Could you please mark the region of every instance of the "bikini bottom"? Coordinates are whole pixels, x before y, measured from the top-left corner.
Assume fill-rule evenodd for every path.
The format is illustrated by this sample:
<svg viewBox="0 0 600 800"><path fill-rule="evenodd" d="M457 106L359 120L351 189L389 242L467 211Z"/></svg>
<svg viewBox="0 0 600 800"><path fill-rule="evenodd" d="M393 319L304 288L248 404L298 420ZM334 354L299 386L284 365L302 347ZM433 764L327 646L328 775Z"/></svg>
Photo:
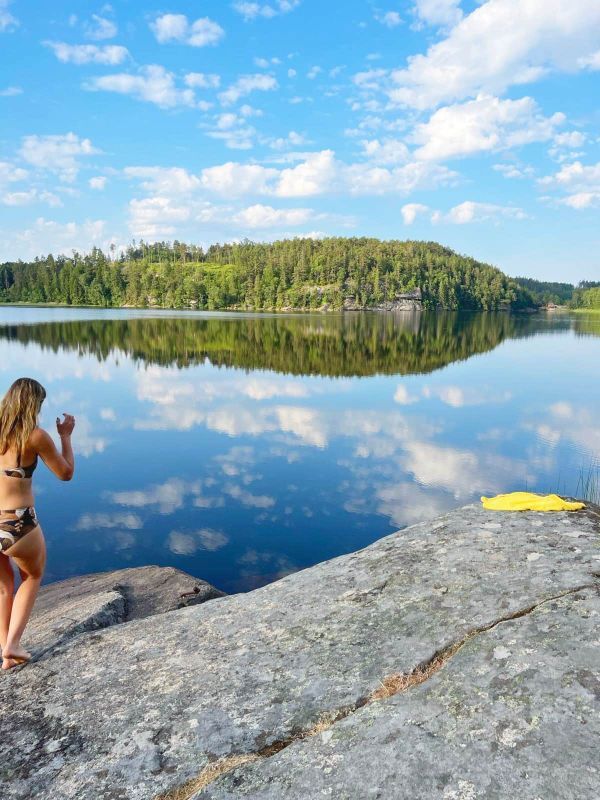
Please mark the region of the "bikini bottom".
<svg viewBox="0 0 600 800"><path fill-rule="evenodd" d="M0 553L5 552L26 535L39 525L34 506L10 510L0 510Z"/></svg>

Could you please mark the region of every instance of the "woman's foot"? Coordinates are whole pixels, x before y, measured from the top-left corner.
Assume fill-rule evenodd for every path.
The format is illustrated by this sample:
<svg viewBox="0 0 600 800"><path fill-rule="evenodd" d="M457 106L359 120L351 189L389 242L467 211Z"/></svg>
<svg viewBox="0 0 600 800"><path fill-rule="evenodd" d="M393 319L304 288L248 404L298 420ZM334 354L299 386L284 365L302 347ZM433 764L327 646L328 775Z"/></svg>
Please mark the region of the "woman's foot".
<svg viewBox="0 0 600 800"><path fill-rule="evenodd" d="M27 663L26 661L14 659L9 657L3 657L2 662L2 667L1 667L3 671L7 671L21 665Z"/></svg>
<svg viewBox="0 0 600 800"><path fill-rule="evenodd" d="M31 653L30 653L21 647L9 649L5 648L2 653L2 669L7 670L26 663L31 659Z"/></svg>

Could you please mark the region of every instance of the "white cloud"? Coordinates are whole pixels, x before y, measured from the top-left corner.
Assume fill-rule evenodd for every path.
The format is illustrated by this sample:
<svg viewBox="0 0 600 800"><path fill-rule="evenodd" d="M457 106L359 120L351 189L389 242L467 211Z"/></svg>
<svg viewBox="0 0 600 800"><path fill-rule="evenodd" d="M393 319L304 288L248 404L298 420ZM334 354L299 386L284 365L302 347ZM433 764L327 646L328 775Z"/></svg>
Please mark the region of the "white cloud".
<svg viewBox="0 0 600 800"><path fill-rule="evenodd" d="M91 189L102 191L106 186L107 178L103 176L96 176L89 179L88 184Z"/></svg>
<svg viewBox="0 0 600 800"><path fill-rule="evenodd" d="M409 225L413 224L419 216L427 214L431 223L460 224L477 223L486 221L499 222L506 219L524 220L528 218L526 213L520 208L512 206L504 206L496 204L469 201L465 201L453 207L447 212L432 209L426 205L414 203L404 205L401 210L404 224Z"/></svg>
<svg viewBox="0 0 600 800"><path fill-rule="evenodd" d="M80 159L99 153L100 151L93 146L90 140L86 138L82 139L72 132L62 135L30 135L23 138L19 154L28 163L36 167L58 174L61 180L68 182L74 181L80 168Z"/></svg>
<svg viewBox="0 0 600 800"><path fill-rule="evenodd" d="M171 194L179 194L192 192L202 187L201 179L182 168L146 167L125 167L124 174L129 178L141 179L144 190L156 193Z"/></svg>
<svg viewBox="0 0 600 800"><path fill-rule="evenodd" d="M388 11L386 12L378 13L375 15L375 19L382 24L391 29L398 26L402 23L402 19L400 15L397 11Z"/></svg>
<svg viewBox="0 0 600 800"><path fill-rule="evenodd" d="M88 251L94 246L102 246L106 223L102 220L89 220L82 222L74 222L60 223L40 217L36 220L32 226L26 229L11 231L4 230L2 239L2 243L5 255L0 256L0 260L14 258L32 259L43 253L69 253L73 250ZM77 428L81 428L79 419Z"/></svg>
<svg viewBox="0 0 600 800"><path fill-rule="evenodd" d="M255 91L271 91L278 88L277 80L273 76L265 74L264 73L244 75L239 78L223 92L219 94L219 100L224 105L231 105L237 102L241 98L246 96Z"/></svg>
<svg viewBox="0 0 600 800"><path fill-rule="evenodd" d="M272 18L280 14L288 13L300 5L301 0L272 0L271 3L250 2L240 1L232 3L234 10L241 14L245 20L253 20L260 17L265 18Z"/></svg>
<svg viewBox="0 0 600 800"><path fill-rule="evenodd" d="M25 170L10 163L5 161L0 161L0 190L9 184L22 181L27 178L29 173Z"/></svg>
<svg viewBox="0 0 600 800"><path fill-rule="evenodd" d="M8 7L11 3L11 0L0 0L0 32L9 32L15 29L19 24L18 20L8 11Z"/></svg>
<svg viewBox="0 0 600 800"><path fill-rule="evenodd" d="M220 84L220 78L219 74L207 73L192 72L185 74L184 81L187 86L191 88L196 88L211 89L218 88Z"/></svg>
<svg viewBox="0 0 600 800"><path fill-rule="evenodd" d="M91 91L108 91L131 96L137 99L153 103L162 108L172 108L178 106L195 106L195 97L192 89L180 89L176 86L174 74L168 71L160 65L148 65L140 67L138 74L120 73L92 78L83 87Z"/></svg>
<svg viewBox="0 0 600 800"><path fill-rule="evenodd" d="M255 204L237 213L233 219L235 223L247 228L251 228L262 229L274 227L304 225L313 218L314 214L312 210L307 208L287 209L276 209L270 206Z"/></svg>
<svg viewBox="0 0 600 800"><path fill-rule="evenodd" d="M228 162L221 165L203 169L201 175L201 182L203 187L218 194L236 196L241 196L249 194L269 194L272 182L279 174L278 170L253 164L242 164L234 162Z"/></svg>
<svg viewBox="0 0 600 800"><path fill-rule="evenodd" d="M600 34L600 4L595 0L580 0L570 4L560 0L489 0L458 22L445 39L432 45L425 55L416 55L409 58L407 68L393 71L388 91L391 101L417 108L427 108L443 102L459 100L482 93L499 95L510 86L532 82L553 71L573 71L581 68L598 50Z"/></svg>
<svg viewBox="0 0 600 800"><path fill-rule="evenodd" d="M361 143L363 147L365 156L374 163L386 165L402 164L407 163L410 159L410 153L405 143L397 139L392 139L388 138L383 140L376 139L370 140L363 140Z"/></svg>
<svg viewBox="0 0 600 800"><path fill-rule="evenodd" d="M402 218L405 225L409 225L413 224L419 215L425 213L429 210L427 205L416 203L411 203L409 204L405 204L401 209Z"/></svg>
<svg viewBox="0 0 600 800"><path fill-rule="evenodd" d="M338 193L349 193L353 195L381 195L389 193L407 193L414 190L449 183L456 175L444 167L424 162L415 162L389 169L366 163L347 164L337 160L332 150L324 150L305 155L298 165L281 169L231 162L218 166L207 168L202 171L202 183L206 188L221 194L241 196L248 194L259 194L283 197L305 197Z"/></svg>
<svg viewBox="0 0 600 800"><path fill-rule="evenodd" d="M316 65L312 67L311 67L307 73L307 77L309 80L313 80L323 71L321 66Z"/></svg>
<svg viewBox="0 0 600 800"><path fill-rule="evenodd" d="M578 60L578 66L585 69L596 70L600 70L600 49L588 56L582 57Z"/></svg>
<svg viewBox="0 0 600 800"><path fill-rule="evenodd" d="M185 222L190 219L191 209L187 203L179 203L168 197L156 196L142 199L132 199L129 204L129 226L133 235L148 239L174 234L176 229L175 224Z"/></svg>
<svg viewBox="0 0 600 800"><path fill-rule="evenodd" d="M298 133L295 131L290 131L286 137L280 137L269 140L268 143L271 148L275 150L285 150L291 148L295 148L308 144L307 140L303 134Z"/></svg>
<svg viewBox="0 0 600 800"><path fill-rule="evenodd" d="M410 139L420 146L414 154L415 158L426 160L440 160L471 155L480 152L493 151L520 146L533 142L550 140L556 134L556 127L565 121L564 114L557 113L550 117L544 117L533 99L526 97L516 100L502 100L496 97L481 95L474 100L461 104L447 106L436 111L427 122L417 125Z"/></svg>
<svg viewBox="0 0 600 800"><path fill-rule="evenodd" d="M8 86L0 91L0 97L10 97L17 96L23 94L23 89L18 86Z"/></svg>
<svg viewBox="0 0 600 800"><path fill-rule="evenodd" d="M126 47L115 45L104 45L100 46L91 44L70 45L62 42L47 41L43 43L53 50L58 60L64 63L85 64L91 63L109 65L116 65L122 63L125 59L129 57L129 52Z"/></svg>
<svg viewBox="0 0 600 800"><path fill-rule="evenodd" d="M516 207L470 201L465 201L450 209L446 214L436 211L432 214L432 223L438 223L463 224L476 223L486 221L498 221L504 219L511 219L522 220L527 219L527 214L520 208Z"/></svg>
<svg viewBox="0 0 600 800"><path fill-rule="evenodd" d="M197 19L193 22L189 22L186 16L181 14L165 14L156 18L150 25L159 43L176 42L196 47L202 47L210 45L215 45L224 37L225 32L219 24L206 17Z"/></svg>
<svg viewBox="0 0 600 800"><path fill-rule="evenodd" d="M416 0L414 8L415 14L420 21L428 25L437 26L450 27L458 23L461 19L463 15L460 6L461 0Z"/></svg>
<svg viewBox="0 0 600 800"><path fill-rule="evenodd" d="M86 24L85 29L87 37L93 40L103 40L112 38L118 34L118 28L115 22L111 20L96 14L92 14L91 22Z"/></svg>
<svg viewBox="0 0 600 800"><path fill-rule="evenodd" d="M501 173L504 177L512 179L521 179L531 177L535 174L534 168L528 165L524 166L518 165L511 163L500 163L492 165L494 170Z"/></svg>
<svg viewBox="0 0 600 800"><path fill-rule="evenodd" d="M563 192L566 196L561 199L561 203L574 209L579 210L597 206L600 202L600 162L590 165L585 165L578 161L564 165L556 174L540 179L540 185L555 188Z"/></svg>
<svg viewBox="0 0 600 800"><path fill-rule="evenodd" d="M52 207L58 207L62 206L62 201L56 194L46 191L41 191L35 188L32 188L27 190L11 192L7 192L0 195L0 202L7 206L21 206L30 205L36 203L45 203Z"/></svg>

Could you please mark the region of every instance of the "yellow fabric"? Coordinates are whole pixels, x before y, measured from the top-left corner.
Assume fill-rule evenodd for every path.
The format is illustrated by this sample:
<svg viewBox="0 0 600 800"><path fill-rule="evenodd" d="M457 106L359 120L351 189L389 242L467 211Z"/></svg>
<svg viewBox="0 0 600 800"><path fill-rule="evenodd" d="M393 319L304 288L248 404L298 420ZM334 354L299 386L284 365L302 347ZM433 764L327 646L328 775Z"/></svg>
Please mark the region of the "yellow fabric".
<svg viewBox="0 0 600 800"><path fill-rule="evenodd" d="M502 494L491 498L481 497L481 501L485 509L499 511L541 511L545 512L556 511L576 511L586 507L583 502L569 502L554 494L544 496L527 492L514 492L509 494Z"/></svg>

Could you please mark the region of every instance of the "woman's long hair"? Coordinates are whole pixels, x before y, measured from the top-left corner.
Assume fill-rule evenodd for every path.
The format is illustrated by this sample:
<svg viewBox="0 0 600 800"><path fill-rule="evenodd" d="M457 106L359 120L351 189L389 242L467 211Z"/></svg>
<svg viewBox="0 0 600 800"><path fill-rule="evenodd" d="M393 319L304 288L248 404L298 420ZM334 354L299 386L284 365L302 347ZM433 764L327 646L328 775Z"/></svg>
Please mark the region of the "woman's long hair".
<svg viewBox="0 0 600 800"><path fill-rule="evenodd" d="M44 387L34 379L26 378L19 378L13 383L0 403L0 454L4 454L11 450L16 451L19 462L23 451L31 435L37 426L40 410L46 395Z"/></svg>

